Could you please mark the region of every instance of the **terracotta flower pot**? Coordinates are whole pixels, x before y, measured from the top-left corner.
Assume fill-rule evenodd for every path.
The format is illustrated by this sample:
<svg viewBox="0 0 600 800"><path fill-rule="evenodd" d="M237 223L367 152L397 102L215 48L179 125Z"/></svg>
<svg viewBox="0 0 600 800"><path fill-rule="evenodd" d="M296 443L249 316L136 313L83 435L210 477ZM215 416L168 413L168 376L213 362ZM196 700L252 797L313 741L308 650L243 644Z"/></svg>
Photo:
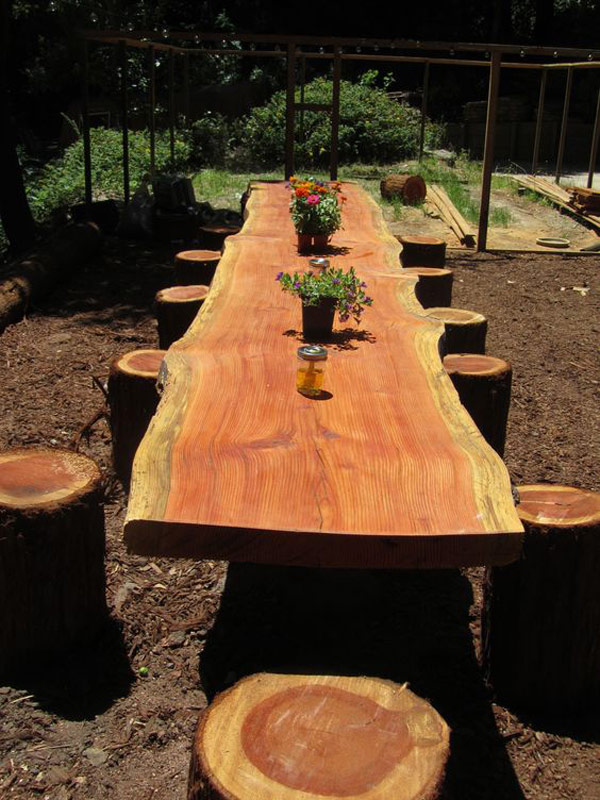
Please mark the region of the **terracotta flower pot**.
<svg viewBox="0 0 600 800"><path fill-rule="evenodd" d="M336 302L334 298L323 298L319 305L308 306L303 304L302 309L303 337L307 341L323 341L330 337L332 332L336 306Z"/></svg>
<svg viewBox="0 0 600 800"><path fill-rule="evenodd" d="M316 252L323 252L327 247L329 239L330 238L328 234L315 234L313 237L313 250Z"/></svg>
<svg viewBox="0 0 600 800"><path fill-rule="evenodd" d="M305 253L310 252L311 247L312 243L312 235L303 233L297 233L297 248L299 253Z"/></svg>

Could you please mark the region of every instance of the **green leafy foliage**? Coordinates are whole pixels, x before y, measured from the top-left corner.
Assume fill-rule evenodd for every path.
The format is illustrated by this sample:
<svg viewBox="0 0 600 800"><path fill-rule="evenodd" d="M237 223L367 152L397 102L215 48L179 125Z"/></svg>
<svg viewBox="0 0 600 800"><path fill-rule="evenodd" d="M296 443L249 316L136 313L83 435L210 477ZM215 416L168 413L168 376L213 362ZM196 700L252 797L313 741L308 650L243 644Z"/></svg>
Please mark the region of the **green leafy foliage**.
<svg viewBox="0 0 600 800"><path fill-rule="evenodd" d="M227 158L230 134L227 119L221 114L217 112L208 112L192 123L189 132L191 151L191 162L193 166L200 167L210 166L215 167L224 165Z"/></svg>
<svg viewBox="0 0 600 800"><path fill-rule="evenodd" d="M389 98L384 90L374 87L368 75L367 80L357 83L342 81L340 91L339 157L341 163L361 162L372 163L390 162L414 155L418 149L420 125L420 111ZM263 165L281 163L284 159L285 114L286 98L284 90L275 93L266 105L255 109L246 119L243 131L245 145L253 162ZM305 111L302 118L296 113L296 159L299 164L323 165L329 163L331 127L330 116L323 112ZM327 104L332 102L332 82L328 79L320 77L305 85L305 103ZM440 126L426 123L426 143L428 147L438 146L443 131ZM300 102L300 93L297 89L296 102Z"/></svg>
<svg viewBox="0 0 600 800"><path fill-rule="evenodd" d="M46 164L38 173L28 176L27 184L29 201L36 220L42 221L57 209L84 200L84 161L82 140L79 140L65 150L63 156ZM92 182L96 198L121 197L123 189L122 150L122 135L120 130L97 128L90 131L91 144ZM150 144L148 131L138 131L129 133L129 156L130 184L133 190L141 183L150 170ZM165 131L156 134L156 171L160 172L185 170L190 156L190 142L177 135L175 141L175 160L171 163L169 134Z"/></svg>

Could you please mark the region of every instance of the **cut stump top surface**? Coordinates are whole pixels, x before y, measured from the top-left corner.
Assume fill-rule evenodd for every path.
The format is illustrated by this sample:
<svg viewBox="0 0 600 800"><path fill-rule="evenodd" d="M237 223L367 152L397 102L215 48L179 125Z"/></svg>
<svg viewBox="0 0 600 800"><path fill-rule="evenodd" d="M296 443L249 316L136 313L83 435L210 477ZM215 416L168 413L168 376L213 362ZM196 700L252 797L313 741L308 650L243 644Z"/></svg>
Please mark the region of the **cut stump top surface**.
<svg viewBox="0 0 600 800"><path fill-rule="evenodd" d="M421 266L417 266L413 267L409 267L403 268L403 272L411 275L415 275L419 277L439 277L451 275L453 274L453 270L445 268L441 268Z"/></svg>
<svg viewBox="0 0 600 800"><path fill-rule="evenodd" d="M398 241L403 244L408 244L441 246L447 243L442 239L435 237L423 235L398 235Z"/></svg>
<svg viewBox="0 0 600 800"><path fill-rule="evenodd" d="M520 502L517 508L519 516L523 521L542 526L562 527L566 528L581 525L600 525L600 493L569 486L546 484L534 484L517 486L520 498Z"/></svg>
<svg viewBox="0 0 600 800"><path fill-rule="evenodd" d="M185 250L187 251L182 251L176 254L175 259L180 262L198 262L219 261L221 257L221 253L219 251L209 250Z"/></svg>
<svg viewBox="0 0 600 800"><path fill-rule="evenodd" d="M449 374L459 373L465 375L479 376L492 375L503 373L511 369L510 363L502 359L496 357L479 354L467 354L449 354L444 357L443 362L444 367Z"/></svg>
<svg viewBox="0 0 600 800"><path fill-rule="evenodd" d="M451 307L430 307L423 311L424 316L433 318L445 323L450 323L456 325L464 325L475 324L485 322L485 318L482 314L470 310Z"/></svg>
<svg viewBox="0 0 600 800"><path fill-rule="evenodd" d="M204 285L198 284L199 285L176 286L163 289L158 292L156 296L157 301L166 301L171 303L196 301L205 299L209 291L209 287Z"/></svg>
<svg viewBox="0 0 600 800"><path fill-rule="evenodd" d="M84 494L101 480L100 470L94 461L86 456L70 451L46 448L21 448L0 453L0 506L11 508L35 508L47 505L58 505L62 502L69 502Z"/></svg>
<svg viewBox="0 0 600 800"><path fill-rule="evenodd" d="M358 567L442 567L506 563L519 557L522 527L514 507L507 469L485 441L461 404L439 357L439 341L445 327L422 310L413 293L417 277L403 275L398 262L399 244L388 231L378 206L359 186L344 183L344 228L332 236L332 266L356 269L374 300L358 326L342 323L327 346L329 354L323 393L316 401L295 391L296 350L302 342L300 301L282 292L275 275L282 270L308 270L308 260L297 253L297 239L289 212L289 191L283 183L253 183L243 232L228 239L210 291L191 327L168 351L161 376L165 387L159 408L136 454L125 532L127 545L133 553L317 566Z"/></svg>
<svg viewBox="0 0 600 800"><path fill-rule="evenodd" d="M128 353L115 359L113 363L116 369L123 372L144 377L157 377L162 363L167 351L158 349L140 349Z"/></svg>
<svg viewBox="0 0 600 800"><path fill-rule="evenodd" d="M218 697L205 712L197 733L195 748L204 775L217 780L221 787L220 797L244 800L295 800L300 797L359 798L363 800L414 800L435 797L443 776L449 749L449 728L431 705L403 686L379 679L355 677L257 674L245 679Z"/></svg>

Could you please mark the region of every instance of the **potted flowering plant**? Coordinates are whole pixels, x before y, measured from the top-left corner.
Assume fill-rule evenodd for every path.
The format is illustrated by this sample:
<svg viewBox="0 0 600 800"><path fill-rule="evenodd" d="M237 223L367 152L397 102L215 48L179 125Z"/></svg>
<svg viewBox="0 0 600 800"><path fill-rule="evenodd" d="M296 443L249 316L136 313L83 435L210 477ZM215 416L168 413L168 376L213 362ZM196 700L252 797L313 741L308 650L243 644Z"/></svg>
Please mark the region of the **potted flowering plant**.
<svg viewBox="0 0 600 800"><path fill-rule="evenodd" d="M298 247L299 251L308 250L313 242L316 249L321 249L326 246L329 236L341 227L341 210L338 198L339 184L335 182L329 186L320 181L311 178L302 180L293 177L289 179L292 192L292 198L290 204L290 212L298 237ZM342 203L344 197L339 195Z"/></svg>
<svg viewBox="0 0 600 800"><path fill-rule="evenodd" d="M302 302L303 332L306 340L323 339L330 335L332 331L335 311L339 312L339 318L342 323L351 317L359 323L365 306L372 306L372 299L365 294L366 283L357 276L352 266L345 272L341 269L330 267L318 273L313 272L301 273L296 272L292 274L281 272L275 277L283 291L289 292L300 298Z"/></svg>

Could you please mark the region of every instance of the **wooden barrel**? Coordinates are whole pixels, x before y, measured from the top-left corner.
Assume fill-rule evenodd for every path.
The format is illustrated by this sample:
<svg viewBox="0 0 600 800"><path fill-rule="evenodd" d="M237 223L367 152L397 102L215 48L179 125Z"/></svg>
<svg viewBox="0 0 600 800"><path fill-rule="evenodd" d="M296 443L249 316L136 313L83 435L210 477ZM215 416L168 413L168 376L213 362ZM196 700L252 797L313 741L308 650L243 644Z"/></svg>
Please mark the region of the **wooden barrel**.
<svg viewBox="0 0 600 800"><path fill-rule="evenodd" d="M417 299L424 308L435 307L447 307L451 306L453 279L453 271L449 269L430 267L409 267L402 272L417 276L418 280L415 286L415 294Z"/></svg>
<svg viewBox="0 0 600 800"><path fill-rule="evenodd" d="M359 677L258 674L244 679L217 697L200 717L192 752L187 800L284 800L336 798L391 800L433 800L439 797L449 751L449 728L432 706L406 688L385 680Z"/></svg>
<svg viewBox="0 0 600 800"><path fill-rule="evenodd" d="M444 267L446 255L446 242L436 237L417 235L400 235L396 237L402 245L402 250L400 256L400 260L403 267L416 267L420 266L437 267Z"/></svg>
<svg viewBox="0 0 600 800"><path fill-rule="evenodd" d="M210 285L221 257L220 251L208 250L186 250L176 254L174 261L175 283L180 286L195 285Z"/></svg>
<svg viewBox="0 0 600 800"><path fill-rule="evenodd" d="M445 353L473 353L484 354L487 329L487 320L482 314L465 309L438 307L433 307L425 310L423 315L443 322L445 327Z"/></svg>
<svg viewBox="0 0 600 800"><path fill-rule="evenodd" d="M484 671L496 694L505 704L550 715L575 712L600 707L600 648L598 641L600 626L600 493L559 485L534 484L516 487L521 501L516 508L526 531L521 559L510 565L489 569L486 575L482 624Z"/></svg>
<svg viewBox="0 0 600 800"><path fill-rule="evenodd" d="M459 395L461 401L488 443L503 457L506 436L506 431L510 402L512 378L512 368L509 362L494 357L477 354L463 354L447 354L443 361L444 368L449 375Z"/></svg>
<svg viewBox="0 0 600 800"><path fill-rule="evenodd" d="M170 287L159 291L155 298L155 312L158 325L159 347L164 350L168 349L172 343L183 336L195 318L209 292L209 287L204 285L192 285Z"/></svg>
<svg viewBox="0 0 600 800"><path fill-rule="evenodd" d="M61 650L89 639L106 621L104 554L105 543L102 481L99 467L89 457L70 451L37 447L11 450L0 453L0 674L19 668L30 669L46 665L38 659L45 654L59 654Z"/></svg>
<svg viewBox="0 0 600 800"><path fill-rule="evenodd" d="M144 349L132 351L114 359L111 363L108 382L108 398L110 413L110 425L112 433L112 444L113 464L116 473L125 484L129 483L134 456L160 401L157 389L157 382L161 366L166 350Z"/></svg>

